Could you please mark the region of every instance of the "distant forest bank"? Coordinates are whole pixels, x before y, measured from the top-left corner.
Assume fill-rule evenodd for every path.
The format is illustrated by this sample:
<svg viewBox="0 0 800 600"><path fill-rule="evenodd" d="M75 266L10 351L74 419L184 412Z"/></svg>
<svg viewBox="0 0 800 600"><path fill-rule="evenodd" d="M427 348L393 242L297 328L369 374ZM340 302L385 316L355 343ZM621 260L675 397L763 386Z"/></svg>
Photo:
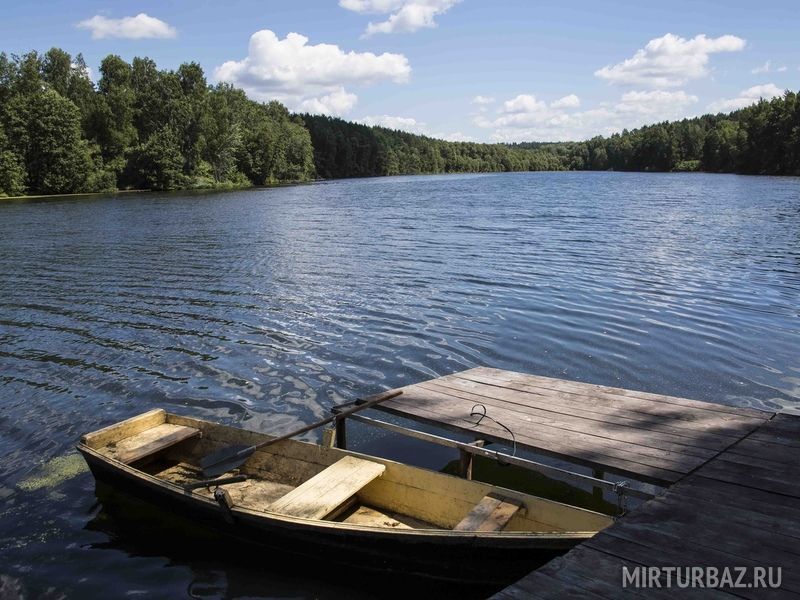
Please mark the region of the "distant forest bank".
<svg viewBox="0 0 800 600"><path fill-rule="evenodd" d="M794 92L732 112L656 124L582 142L499 144L446 141L324 116L290 113L280 102L261 103L248 99L243 91L226 84L209 85L198 63L184 63L176 70L159 70L152 59L136 57L130 64L114 54L103 59L95 85L82 57L54 48L44 53L31 52L21 56L0 54L0 196L103 192L130 189L159 190L233 188L334 178L414 174L556 170L695 171L776 175L800 175L800 101Z"/></svg>

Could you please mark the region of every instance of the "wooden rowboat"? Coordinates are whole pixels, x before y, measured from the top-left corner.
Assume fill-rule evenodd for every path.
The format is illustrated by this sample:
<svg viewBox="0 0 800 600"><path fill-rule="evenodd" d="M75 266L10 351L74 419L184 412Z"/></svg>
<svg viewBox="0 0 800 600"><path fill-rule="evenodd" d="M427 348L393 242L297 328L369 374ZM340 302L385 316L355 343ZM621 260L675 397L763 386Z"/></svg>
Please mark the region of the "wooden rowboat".
<svg viewBox="0 0 800 600"><path fill-rule="evenodd" d="M529 571L578 544L613 522L612 517L515 491L353 452L289 439L256 451L240 468L219 478L247 480L187 489L203 478L198 466L201 457L233 444L257 445L271 436L173 414L157 409L83 436L77 446L98 480L176 512L237 541L265 546L280 552L313 557L371 570L390 571L461 582L502 583Z"/></svg>

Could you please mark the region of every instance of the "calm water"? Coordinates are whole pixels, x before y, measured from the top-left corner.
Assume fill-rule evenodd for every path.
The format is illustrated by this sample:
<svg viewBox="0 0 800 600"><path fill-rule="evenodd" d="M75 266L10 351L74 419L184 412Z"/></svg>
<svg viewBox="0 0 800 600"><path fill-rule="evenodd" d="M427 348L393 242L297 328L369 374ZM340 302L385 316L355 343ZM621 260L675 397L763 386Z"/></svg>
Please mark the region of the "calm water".
<svg viewBox="0 0 800 600"><path fill-rule="evenodd" d="M326 415L329 405L366 393L482 365L740 405L800 412L800 179L684 174L540 173L372 179L223 194L148 195L0 203L0 576L0 588L54 598L128 595L150 597L370 597L376 591L324 577L245 567L211 554L202 560L132 534L123 522L96 503L94 482L71 450L80 434L153 407L279 432ZM399 454L398 441L353 427L353 448ZM450 457L435 453L418 455L418 463L440 468Z"/></svg>

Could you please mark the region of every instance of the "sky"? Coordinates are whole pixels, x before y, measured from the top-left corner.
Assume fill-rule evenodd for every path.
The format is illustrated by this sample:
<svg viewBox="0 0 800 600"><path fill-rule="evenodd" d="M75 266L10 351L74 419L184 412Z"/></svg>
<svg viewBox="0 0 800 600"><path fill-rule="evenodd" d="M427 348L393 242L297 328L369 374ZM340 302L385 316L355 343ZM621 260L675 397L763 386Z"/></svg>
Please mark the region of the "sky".
<svg viewBox="0 0 800 600"><path fill-rule="evenodd" d="M227 82L242 87L253 100L279 100L295 111L322 113L451 140L494 142L581 140L651 123L740 108L760 99L800 90L800 14L795 1L638 1L542 3L528 0L64 0L40 0L36 2L6 2L0 17L0 51L18 54L57 46L73 54L82 53L95 79L103 56L115 53L130 61L134 56L150 56L161 68L174 69L184 62L200 62L210 83Z"/></svg>

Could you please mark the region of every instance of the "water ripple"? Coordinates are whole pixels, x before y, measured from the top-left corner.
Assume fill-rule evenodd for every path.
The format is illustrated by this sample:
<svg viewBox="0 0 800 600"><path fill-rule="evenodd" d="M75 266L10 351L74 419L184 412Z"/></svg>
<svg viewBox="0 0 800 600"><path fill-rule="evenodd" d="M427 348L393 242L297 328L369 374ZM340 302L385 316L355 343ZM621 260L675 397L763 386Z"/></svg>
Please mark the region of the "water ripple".
<svg viewBox="0 0 800 600"><path fill-rule="evenodd" d="M157 406L267 431L282 431L324 415L330 405L366 393L480 365L485 365L746 406L797 411L800 406L800 353L800 180L693 174L537 173L357 180L224 194L163 194L0 204L0 410L0 500L43 462L68 451L80 433ZM42 532L59 519L80 522L86 505L65 507L44 498L27 500ZM23 563L36 552L60 554L64 549L43 542L40 550L0 550L0 564ZM12 525L2 513L0 530Z"/></svg>

